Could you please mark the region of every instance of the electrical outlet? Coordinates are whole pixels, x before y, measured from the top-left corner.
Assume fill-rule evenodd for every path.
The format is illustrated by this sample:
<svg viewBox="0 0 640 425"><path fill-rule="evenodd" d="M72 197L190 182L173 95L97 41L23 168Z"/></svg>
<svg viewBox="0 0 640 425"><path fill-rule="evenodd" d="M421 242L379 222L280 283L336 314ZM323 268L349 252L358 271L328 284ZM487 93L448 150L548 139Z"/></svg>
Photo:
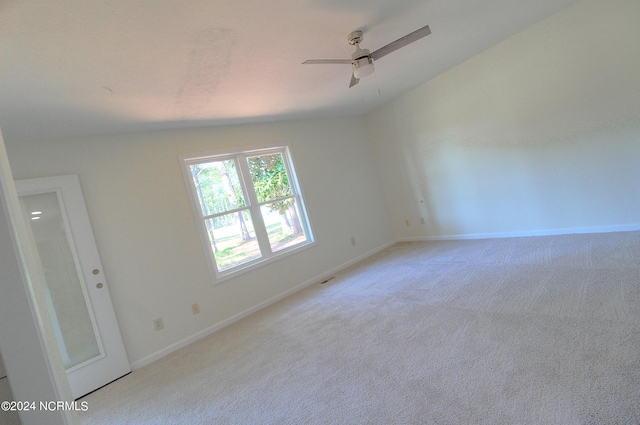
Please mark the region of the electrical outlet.
<svg viewBox="0 0 640 425"><path fill-rule="evenodd" d="M410 223L408 219L406 221L405 219L405 224L408 228L410 225Z"/></svg>
<svg viewBox="0 0 640 425"><path fill-rule="evenodd" d="M351 237L350 239L352 247L353 246L357 245L356 244L356 242L355 237Z"/></svg>
<svg viewBox="0 0 640 425"><path fill-rule="evenodd" d="M197 303L193 304L192 303L191 309L192 307L192 312L194 315L200 313L199 304Z"/></svg>
<svg viewBox="0 0 640 425"><path fill-rule="evenodd" d="M425 219L424 218L420 218L421 224L425 225L423 224L425 224Z"/></svg>
<svg viewBox="0 0 640 425"><path fill-rule="evenodd" d="M154 327L155 331L158 331L164 328L163 322L162 318L158 318L153 320Z"/></svg>

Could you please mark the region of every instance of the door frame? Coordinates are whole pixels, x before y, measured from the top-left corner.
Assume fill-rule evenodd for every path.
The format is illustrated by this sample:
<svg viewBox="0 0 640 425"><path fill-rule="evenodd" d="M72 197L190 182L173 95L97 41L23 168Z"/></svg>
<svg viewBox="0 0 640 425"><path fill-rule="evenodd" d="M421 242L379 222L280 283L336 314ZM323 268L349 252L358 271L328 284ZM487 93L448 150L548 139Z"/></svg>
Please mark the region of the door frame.
<svg viewBox="0 0 640 425"><path fill-rule="evenodd" d="M2 271L0 278L0 345L6 371L15 400L34 402L38 408L40 402L60 401L73 402L71 391L55 340L52 336L52 325L47 312L42 309L47 307L43 301L43 292L37 269L33 262L34 249L25 237L27 228L21 213L20 205L3 139L0 132L0 264ZM63 409L50 411L37 409L19 411L21 423L39 425L70 425L81 424L77 412Z"/></svg>
<svg viewBox="0 0 640 425"><path fill-rule="evenodd" d="M87 304L100 354L68 369L67 375L74 398L79 398L131 372L131 368L124 345L110 294L109 287L99 253L86 205L79 177L73 174L58 176L18 180L15 181L19 197L33 195L54 193L58 199L65 224L71 250L80 280L84 299Z"/></svg>

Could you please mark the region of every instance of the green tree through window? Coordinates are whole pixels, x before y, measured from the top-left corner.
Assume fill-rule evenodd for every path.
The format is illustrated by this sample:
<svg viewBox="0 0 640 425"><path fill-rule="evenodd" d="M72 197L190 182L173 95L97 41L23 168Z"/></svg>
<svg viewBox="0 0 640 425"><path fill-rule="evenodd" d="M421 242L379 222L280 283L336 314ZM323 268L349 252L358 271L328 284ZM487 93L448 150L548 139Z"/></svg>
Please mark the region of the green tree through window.
<svg viewBox="0 0 640 425"><path fill-rule="evenodd" d="M210 251L216 275L222 277L234 271L274 258L279 255L312 243L312 238L287 147L273 149L228 154L185 157L184 162L192 183L192 192L197 202L202 231L206 234L207 247Z"/></svg>
<svg viewBox="0 0 640 425"><path fill-rule="evenodd" d="M272 201L269 205L269 212L279 212L284 234L288 234L299 235L303 231L301 225L295 206L295 199L293 198L283 157L280 153L262 156L250 157L248 159L252 179L259 202L265 202Z"/></svg>

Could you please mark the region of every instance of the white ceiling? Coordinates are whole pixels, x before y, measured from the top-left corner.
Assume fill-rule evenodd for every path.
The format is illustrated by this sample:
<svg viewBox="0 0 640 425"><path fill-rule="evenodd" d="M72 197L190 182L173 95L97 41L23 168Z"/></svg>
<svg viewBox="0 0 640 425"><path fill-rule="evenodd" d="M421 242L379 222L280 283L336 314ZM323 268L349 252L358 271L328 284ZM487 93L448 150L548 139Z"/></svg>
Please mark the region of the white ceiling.
<svg viewBox="0 0 640 425"><path fill-rule="evenodd" d="M6 140L40 140L110 133L338 115L361 115L571 4L577 0L113 0L0 0L0 126ZM365 34L361 46L372 51L428 23L432 34L375 62L376 73L349 90L350 65L300 65L309 58L348 58L354 49L346 42L347 33L360 28Z"/></svg>

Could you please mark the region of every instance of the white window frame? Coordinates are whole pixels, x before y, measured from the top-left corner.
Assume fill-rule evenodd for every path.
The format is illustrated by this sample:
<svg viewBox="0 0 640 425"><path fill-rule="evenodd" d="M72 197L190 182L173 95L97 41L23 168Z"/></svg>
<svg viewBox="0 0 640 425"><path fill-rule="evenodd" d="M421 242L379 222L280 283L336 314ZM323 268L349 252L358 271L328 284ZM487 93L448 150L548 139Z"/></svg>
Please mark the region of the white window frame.
<svg viewBox="0 0 640 425"><path fill-rule="evenodd" d="M209 267L215 283L219 283L239 275L290 255L312 246L316 243L313 234L295 169L290 147L284 144L265 147L251 148L180 155L180 160L185 180L190 196L191 203L196 219L199 234L204 247ZM224 212L229 213L247 209L250 213L261 254L260 258L238 265L226 270L219 271L216 263L211 241L206 227L205 220L216 215L204 216L195 184L192 177L190 166L195 164L225 160L234 160L246 206ZM274 202L274 200L259 203L254 188L246 157L274 154L281 154L285 165L292 194L282 199L293 198L298 208L299 219L307 241L273 252L271 246L260 209L262 205Z"/></svg>

